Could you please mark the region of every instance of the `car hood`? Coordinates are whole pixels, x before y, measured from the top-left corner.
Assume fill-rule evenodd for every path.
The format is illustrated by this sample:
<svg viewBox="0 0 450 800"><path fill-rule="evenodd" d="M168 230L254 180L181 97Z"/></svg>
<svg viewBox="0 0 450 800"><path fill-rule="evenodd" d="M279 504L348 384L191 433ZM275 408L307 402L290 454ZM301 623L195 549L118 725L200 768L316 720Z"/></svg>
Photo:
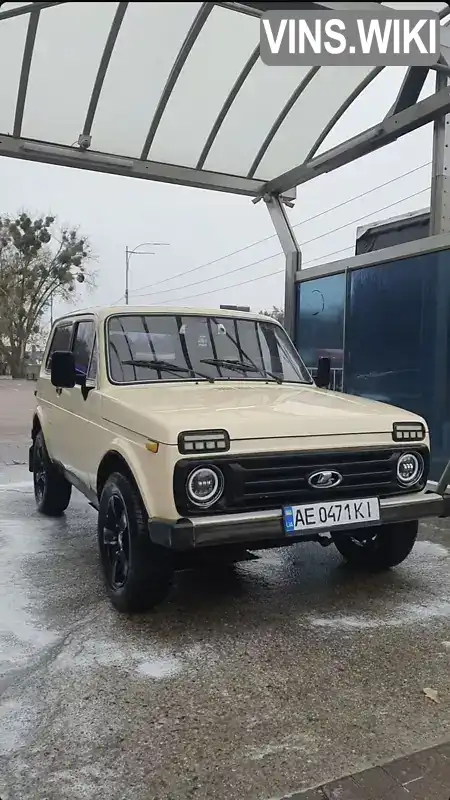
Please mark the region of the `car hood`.
<svg viewBox="0 0 450 800"><path fill-rule="evenodd" d="M176 444L179 432L189 430L225 429L232 440L256 440L269 438L391 433L393 421L417 421L422 418L409 412L367 399L319 389L313 386L301 386L285 385L230 382L225 385L181 383L112 387L103 396L103 417L112 423L167 444Z"/></svg>

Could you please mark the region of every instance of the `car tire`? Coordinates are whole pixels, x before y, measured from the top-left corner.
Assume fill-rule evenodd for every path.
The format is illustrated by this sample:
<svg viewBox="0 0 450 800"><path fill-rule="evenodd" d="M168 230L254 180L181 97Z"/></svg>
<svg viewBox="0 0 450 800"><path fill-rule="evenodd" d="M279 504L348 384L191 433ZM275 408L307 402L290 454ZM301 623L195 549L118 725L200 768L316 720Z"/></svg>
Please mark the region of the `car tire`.
<svg viewBox="0 0 450 800"><path fill-rule="evenodd" d="M416 541L418 532L418 521L407 521L409 522L386 524L375 528L369 528L364 531L360 530L359 535L350 536L343 534L335 534L333 538L336 547L340 553L349 564L357 569L369 571L380 571L387 570L400 564L410 555Z"/></svg>
<svg viewBox="0 0 450 800"><path fill-rule="evenodd" d="M151 543L147 522L147 515L140 494L132 481L117 471L110 475L103 488L100 499L98 521L98 541L102 571L107 592L114 607L119 611L125 613L132 613L149 611L165 599L171 588L173 573L173 565L170 551Z"/></svg>
<svg viewBox="0 0 450 800"><path fill-rule="evenodd" d="M70 503L72 487L65 477L52 463L49 457L42 431L38 432L33 445L33 480L36 505L39 512L48 516L57 517L62 515Z"/></svg>

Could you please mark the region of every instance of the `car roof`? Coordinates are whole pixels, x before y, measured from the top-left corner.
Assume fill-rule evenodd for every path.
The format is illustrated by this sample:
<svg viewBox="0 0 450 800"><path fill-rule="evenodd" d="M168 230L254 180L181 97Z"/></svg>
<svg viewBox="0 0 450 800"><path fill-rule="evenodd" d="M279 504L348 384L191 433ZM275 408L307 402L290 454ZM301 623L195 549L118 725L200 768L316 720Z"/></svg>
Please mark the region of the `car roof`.
<svg viewBox="0 0 450 800"><path fill-rule="evenodd" d="M113 315L174 315L187 316L191 315L200 316L215 316L248 319L266 321L271 321L278 324L276 320L266 315L245 311L235 310L175 307L137 306L126 305L122 306L102 306L93 308L77 309L58 318L55 322L59 322L79 316L92 315L96 316L99 321L102 321Z"/></svg>

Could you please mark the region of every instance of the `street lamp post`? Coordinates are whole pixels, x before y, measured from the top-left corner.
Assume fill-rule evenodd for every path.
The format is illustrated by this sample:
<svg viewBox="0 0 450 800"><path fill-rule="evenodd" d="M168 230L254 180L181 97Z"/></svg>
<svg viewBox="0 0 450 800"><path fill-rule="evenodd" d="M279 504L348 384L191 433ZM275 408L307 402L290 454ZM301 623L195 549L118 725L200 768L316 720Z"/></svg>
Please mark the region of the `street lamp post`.
<svg viewBox="0 0 450 800"><path fill-rule="evenodd" d="M154 242L145 242L138 245L131 250L126 246L125 254L126 258L125 271L125 304L128 305L129 303L129 267L130 257L135 254L140 255L150 255L155 253L152 251L145 251L137 252L141 246L168 246L168 243Z"/></svg>

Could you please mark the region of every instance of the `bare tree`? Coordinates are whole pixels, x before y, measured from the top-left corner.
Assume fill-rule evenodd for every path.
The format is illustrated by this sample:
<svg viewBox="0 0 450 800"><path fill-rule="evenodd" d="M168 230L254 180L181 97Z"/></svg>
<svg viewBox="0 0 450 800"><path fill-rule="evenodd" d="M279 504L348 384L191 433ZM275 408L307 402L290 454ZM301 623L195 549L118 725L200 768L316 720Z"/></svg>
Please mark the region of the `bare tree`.
<svg viewBox="0 0 450 800"><path fill-rule="evenodd" d="M87 266L92 259L91 247L86 237L80 236L76 228L57 227L55 217L49 216L32 219L25 211L13 218L6 216L0 217L0 357L8 364L13 378L23 378L26 348L30 341L40 334L43 316L53 296L69 301L76 296L77 282L86 284L92 288L95 284L94 272L87 270Z"/></svg>

